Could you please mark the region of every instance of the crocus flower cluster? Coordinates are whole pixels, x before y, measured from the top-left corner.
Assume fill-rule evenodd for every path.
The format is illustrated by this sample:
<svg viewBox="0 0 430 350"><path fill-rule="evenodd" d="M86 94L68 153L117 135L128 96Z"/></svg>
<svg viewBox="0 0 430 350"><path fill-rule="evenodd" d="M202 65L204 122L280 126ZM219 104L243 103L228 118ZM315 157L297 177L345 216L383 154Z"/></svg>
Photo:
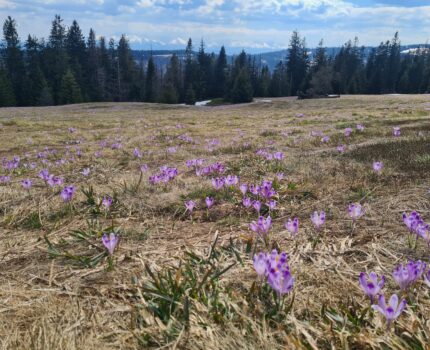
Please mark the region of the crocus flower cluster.
<svg viewBox="0 0 430 350"><path fill-rule="evenodd" d="M199 176L207 176L213 174L223 174L225 170L225 169L224 165L218 162L216 162L200 169L201 168L196 168L196 175Z"/></svg>
<svg viewBox="0 0 430 350"><path fill-rule="evenodd" d="M14 156L11 161L6 158L3 158L2 163L3 168L6 170L10 171L16 169L20 166L20 157L18 156Z"/></svg>
<svg viewBox="0 0 430 350"><path fill-rule="evenodd" d="M418 237L421 237L430 247L430 225L425 223L418 213L414 211L409 214L403 213L403 216L402 216L404 224L406 225L408 229L411 234L416 234L418 239Z"/></svg>
<svg viewBox="0 0 430 350"><path fill-rule="evenodd" d="M197 168L203 165L203 164L205 160L203 159L191 159L186 161L186 166L189 168Z"/></svg>
<svg viewBox="0 0 430 350"><path fill-rule="evenodd" d="M1 177L0 175L0 183L5 183L3 184L10 182L11 178L11 177L6 175L2 175Z"/></svg>
<svg viewBox="0 0 430 350"><path fill-rule="evenodd" d="M419 260L415 262L411 260L405 265L401 264L394 269L393 273L393 277L396 282L399 286L402 291L407 290L416 282L422 277L425 271L427 264Z"/></svg>
<svg viewBox="0 0 430 350"><path fill-rule="evenodd" d="M178 171L177 168L173 168L166 166L164 166L160 168L160 172L159 173L149 177L149 182L152 184L167 183L172 180L178 175Z"/></svg>
<svg viewBox="0 0 430 350"><path fill-rule="evenodd" d="M278 254L277 250L273 250L269 255L262 252L254 256L253 262L254 268L261 280L265 279L272 289L277 293L278 297L281 297L291 291L294 285L294 278L291 274L287 261L287 255L284 251Z"/></svg>
<svg viewBox="0 0 430 350"><path fill-rule="evenodd" d="M260 150L257 150L256 154L270 161L271 160L275 160L280 161L284 159L284 153L279 151L277 152L271 153L263 149L258 149Z"/></svg>
<svg viewBox="0 0 430 350"><path fill-rule="evenodd" d="M357 124L356 127L357 130L361 132L363 132L365 128L362 124Z"/></svg>
<svg viewBox="0 0 430 350"><path fill-rule="evenodd" d="M388 326L401 314L406 306L406 300L404 299L399 303L397 294L393 294L390 298L388 305L386 303L385 298L381 291L384 286L385 282L385 276L382 275L380 280L375 272L370 272L368 276L363 272L359 275L359 284L361 288L364 292L370 299L372 304L372 308L382 314L386 319ZM377 299L378 304L374 304Z"/></svg>
<svg viewBox="0 0 430 350"><path fill-rule="evenodd" d="M393 136L398 137L401 135L400 127L393 127Z"/></svg>

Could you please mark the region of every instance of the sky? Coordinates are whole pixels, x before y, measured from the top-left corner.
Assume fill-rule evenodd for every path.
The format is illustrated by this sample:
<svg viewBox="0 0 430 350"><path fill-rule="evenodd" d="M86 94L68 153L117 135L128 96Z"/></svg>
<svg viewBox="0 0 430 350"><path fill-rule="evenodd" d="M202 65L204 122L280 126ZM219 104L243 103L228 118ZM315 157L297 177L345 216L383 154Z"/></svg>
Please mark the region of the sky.
<svg viewBox="0 0 430 350"><path fill-rule="evenodd" d="M61 15L67 27L75 18L86 36L90 28L94 29L97 36L118 39L122 34L126 34L133 49L183 49L191 36L196 49L201 39L205 42L207 50L217 52L223 44L229 53L236 53L243 49L249 52L269 52L287 48L292 31L297 29L306 39L307 47L315 47L322 38L327 47L338 46L357 36L361 45L373 46L390 39L398 30L402 44L427 43L430 38L430 0L231 0L37 0L0 0L0 11L2 22L9 14L16 20L20 37L25 39L29 33L40 37L48 37L52 20L55 14Z"/></svg>

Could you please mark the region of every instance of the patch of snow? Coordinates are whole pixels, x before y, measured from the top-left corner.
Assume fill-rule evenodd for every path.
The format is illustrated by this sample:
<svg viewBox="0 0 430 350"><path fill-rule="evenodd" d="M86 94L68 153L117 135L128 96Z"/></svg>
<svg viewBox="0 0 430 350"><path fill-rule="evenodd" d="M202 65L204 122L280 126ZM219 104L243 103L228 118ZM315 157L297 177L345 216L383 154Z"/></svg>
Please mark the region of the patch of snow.
<svg viewBox="0 0 430 350"><path fill-rule="evenodd" d="M195 106L205 106L211 102L211 100L207 100L205 101L199 101L195 103Z"/></svg>

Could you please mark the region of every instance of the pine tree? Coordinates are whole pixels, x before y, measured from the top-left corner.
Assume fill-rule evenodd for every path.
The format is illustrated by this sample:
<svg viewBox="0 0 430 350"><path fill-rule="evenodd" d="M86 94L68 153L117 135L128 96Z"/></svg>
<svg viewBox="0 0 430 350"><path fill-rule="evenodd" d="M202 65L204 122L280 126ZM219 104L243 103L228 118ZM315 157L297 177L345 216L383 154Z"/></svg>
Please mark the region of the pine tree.
<svg viewBox="0 0 430 350"><path fill-rule="evenodd" d="M145 101L148 102L156 102L157 98L156 76L156 68L153 59L152 55L151 55L148 62L146 74L145 95Z"/></svg>
<svg viewBox="0 0 430 350"><path fill-rule="evenodd" d="M214 97L226 97L227 82L228 72L227 58L226 51L223 45L220 50L219 54L216 60L214 76L215 77L214 82L214 87L213 92Z"/></svg>
<svg viewBox="0 0 430 350"><path fill-rule="evenodd" d="M0 69L0 107L5 107L14 106L16 103L12 85L9 80L7 73L2 69Z"/></svg>
<svg viewBox="0 0 430 350"><path fill-rule="evenodd" d="M40 59L41 59L40 54L43 49L43 47L39 42L37 38L29 35L25 44L27 60L26 61L26 67L28 79L27 90L27 105L32 105L30 106L38 105L41 97L42 92L46 94L48 92L43 89L49 89L45 77L41 68ZM52 101L52 95L51 98Z"/></svg>
<svg viewBox="0 0 430 350"><path fill-rule="evenodd" d="M79 85L78 85L74 76L71 70L68 70L64 75L62 80L60 93L59 100L61 104L65 104L82 103L82 97Z"/></svg>
<svg viewBox="0 0 430 350"><path fill-rule="evenodd" d="M137 100L137 97L132 93L134 90L135 80L137 76L137 68L132 55L130 47L128 41L124 35L122 35L118 44L117 51L117 62L119 75L118 77L119 101Z"/></svg>
<svg viewBox="0 0 430 350"><path fill-rule="evenodd" d="M179 95L181 88L181 69L179 60L176 54L173 54L167 67L166 72L164 79L163 93L162 102L167 103L178 103L179 99Z"/></svg>
<svg viewBox="0 0 430 350"><path fill-rule="evenodd" d="M235 79L231 95L232 95L231 101L234 103L242 103L251 102L253 99L253 92L251 83L249 73L246 68L241 68L238 74Z"/></svg>
<svg viewBox="0 0 430 350"><path fill-rule="evenodd" d="M288 50L288 60L286 68L287 70L287 77L290 90L289 93L291 95L296 95L299 91L303 89L303 84L305 80L309 63L308 58L307 51L304 39L301 39L297 31L294 31L290 40L290 46Z"/></svg>
<svg viewBox="0 0 430 350"><path fill-rule="evenodd" d="M25 70L22 52L16 26L16 22L9 15L3 26L3 35L6 47L4 52L6 69L9 81L13 90L13 94L18 105L26 105L26 86L24 78L25 78Z"/></svg>
<svg viewBox="0 0 430 350"><path fill-rule="evenodd" d="M62 23L63 21L59 15L56 15L52 23L49 41L42 57L43 67L43 71L48 83L52 90L53 98L56 104L60 103L60 92L63 78L68 70L68 61L69 61L66 49L66 30Z"/></svg>
<svg viewBox="0 0 430 350"><path fill-rule="evenodd" d="M86 75L86 82L85 86L86 94L91 101L101 101L103 98L103 94L102 90L99 85L100 81L99 75L101 70L99 64L99 51L97 47L96 35L93 29L91 27L88 37L86 46L87 48L86 57L87 55L87 63L85 67Z"/></svg>

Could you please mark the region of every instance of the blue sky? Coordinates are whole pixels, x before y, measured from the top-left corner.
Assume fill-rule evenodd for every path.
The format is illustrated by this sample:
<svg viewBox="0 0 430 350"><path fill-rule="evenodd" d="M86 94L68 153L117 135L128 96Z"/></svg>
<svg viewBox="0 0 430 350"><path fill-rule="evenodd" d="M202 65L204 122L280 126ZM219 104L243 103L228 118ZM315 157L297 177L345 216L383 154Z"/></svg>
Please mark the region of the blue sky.
<svg viewBox="0 0 430 350"><path fill-rule="evenodd" d="M0 0L0 10L2 21L8 14L17 20L20 37L24 38L30 33L40 37L48 37L50 24L55 14L60 14L67 26L75 18L86 35L91 27L100 35L117 38L123 33L127 34L133 48L173 49L183 48L190 36L196 45L203 38L209 51L217 51L221 45L225 45L229 53L237 52L243 48L252 52L272 51L286 48L292 31L296 29L306 38L308 46L313 47L323 38L326 46L338 46L357 35L362 45L375 45L392 37L395 31L399 31L403 44L424 43L430 39L430 0L235 0L43 0Z"/></svg>

